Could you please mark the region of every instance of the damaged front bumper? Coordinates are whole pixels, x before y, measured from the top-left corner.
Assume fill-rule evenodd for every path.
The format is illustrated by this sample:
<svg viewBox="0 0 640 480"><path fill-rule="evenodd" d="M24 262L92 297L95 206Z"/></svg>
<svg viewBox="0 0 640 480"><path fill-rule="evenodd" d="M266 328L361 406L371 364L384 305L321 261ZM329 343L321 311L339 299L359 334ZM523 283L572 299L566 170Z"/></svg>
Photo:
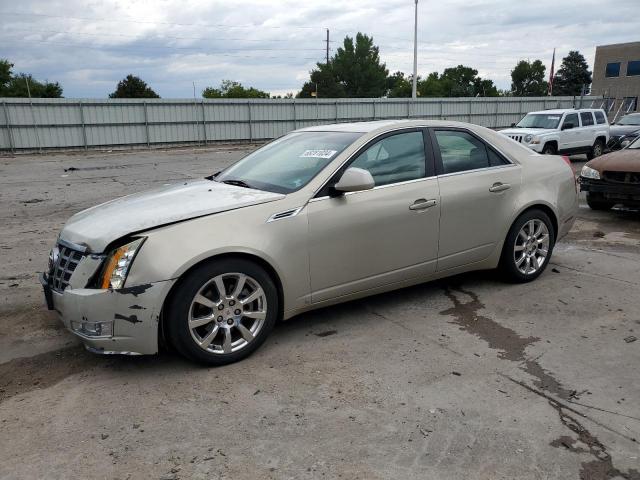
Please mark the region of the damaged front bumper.
<svg viewBox="0 0 640 480"><path fill-rule="evenodd" d="M96 353L109 354L155 354L158 350L158 336L160 315L164 299L174 281L169 280L115 290L111 289L67 288L61 292L54 290L47 275L42 273L40 277L48 309L56 311L66 328L82 340L87 349Z"/></svg>

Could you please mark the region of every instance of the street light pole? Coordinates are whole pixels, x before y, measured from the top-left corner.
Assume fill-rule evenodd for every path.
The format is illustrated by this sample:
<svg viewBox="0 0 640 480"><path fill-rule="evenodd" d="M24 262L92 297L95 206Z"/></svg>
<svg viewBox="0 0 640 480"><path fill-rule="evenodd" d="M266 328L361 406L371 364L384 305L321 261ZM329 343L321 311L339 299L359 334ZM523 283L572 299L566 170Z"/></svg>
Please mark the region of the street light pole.
<svg viewBox="0 0 640 480"><path fill-rule="evenodd" d="M414 48L413 71L412 94L412 99L416 100L417 96L417 33L418 11L418 0L415 0L415 11L414 34Z"/></svg>

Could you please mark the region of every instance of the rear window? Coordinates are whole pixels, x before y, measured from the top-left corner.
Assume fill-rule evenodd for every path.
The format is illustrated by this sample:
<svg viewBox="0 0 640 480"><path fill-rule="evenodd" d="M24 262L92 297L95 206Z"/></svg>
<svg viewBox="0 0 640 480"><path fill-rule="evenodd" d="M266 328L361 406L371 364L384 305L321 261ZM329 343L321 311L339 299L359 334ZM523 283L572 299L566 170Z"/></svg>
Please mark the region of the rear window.
<svg viewBox="0 0 640 480"><path fill-rule="evenodd" d="M582 126L589 126L594 124L594 122L593 117L591 112L581 112L580 115L582 123Z"/></svg>
<svg viewBox="0 0 640 480"><path fill-rule="evenodd" d="M605 124L606 122L605 116L604 116L603 112L599 111L595 111L594 113L597 124Z"/></svg>

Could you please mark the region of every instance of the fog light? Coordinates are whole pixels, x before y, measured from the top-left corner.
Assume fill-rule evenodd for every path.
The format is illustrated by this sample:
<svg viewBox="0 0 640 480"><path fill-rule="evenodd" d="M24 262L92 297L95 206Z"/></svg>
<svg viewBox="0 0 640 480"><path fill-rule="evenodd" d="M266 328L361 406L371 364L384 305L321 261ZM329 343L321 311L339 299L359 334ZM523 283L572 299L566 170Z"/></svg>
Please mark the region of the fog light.
<svg viewBox="0 0 640 480"><path fill-rule="evenodd" d="M91 322L84 320L82 321L71 321L71 328L76 333L88 337L113 337L113 321Z"/></svg>

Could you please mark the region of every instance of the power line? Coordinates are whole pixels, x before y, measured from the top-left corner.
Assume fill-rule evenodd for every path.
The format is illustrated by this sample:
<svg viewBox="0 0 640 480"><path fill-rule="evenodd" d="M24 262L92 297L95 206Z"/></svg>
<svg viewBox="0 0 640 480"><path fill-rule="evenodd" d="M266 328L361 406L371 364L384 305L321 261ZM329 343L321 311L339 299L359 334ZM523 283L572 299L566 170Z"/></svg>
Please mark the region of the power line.
<svg viewBox="0 0 640 480"><path fill-rule="evenodd" d="M86 45L62 43L46 41L27 40L32 43L36 43L85 49L89 49L105 51L112 50L125 50L128 52L135 53L136 51L152 49L185 50L193 51L199 53L203 53L210 54L214 56L228 56L238 58L276 58L283 59L292 57L288 55L282 56L248 55L240 55L232 53L222 53L219 51L213 51L208 49L179 47L156 47L152 46L144 47L140 47L133 49L128 46ZM318 61L318 57L299 57L298 60L311 60ZM272 49L272 51L277 51L280 49Z"/></svg>
<svg viewBox="0 0 640 480"><path fill-rule="evenodd" d="M261 42L259 43L270 42L282 42L291 43L292 39L260 39L238 38L226 38L204 37L189 37L166 35L158 35L154 35L161 38L180 40L199 40L222 41ZM93 33L79 32L68 30L49 30L29 29L26 33L50 33L75 35L115 37L120 37L140 39L144 39L146 37L139 35L112 33ZM6 32L10 34L14 32Z"/></svg>
<svg viewBox="0 0 640 480"><path fill-rule="evenodd" d="M121 18L115 19L88 17L74 17L66 15L56 15L36 13L26 12L22 12L0 11L0 15L25 16L30 16L52 18L57 18L88 21L105 22L126 22L140 24L170 25L175 26L188 26L226 28L259 28L282 29L325 29L325 27L315 26L276 26L256 24L220 24L198 23L186 23L164 22L140 20L129 18Z"/></svg>

